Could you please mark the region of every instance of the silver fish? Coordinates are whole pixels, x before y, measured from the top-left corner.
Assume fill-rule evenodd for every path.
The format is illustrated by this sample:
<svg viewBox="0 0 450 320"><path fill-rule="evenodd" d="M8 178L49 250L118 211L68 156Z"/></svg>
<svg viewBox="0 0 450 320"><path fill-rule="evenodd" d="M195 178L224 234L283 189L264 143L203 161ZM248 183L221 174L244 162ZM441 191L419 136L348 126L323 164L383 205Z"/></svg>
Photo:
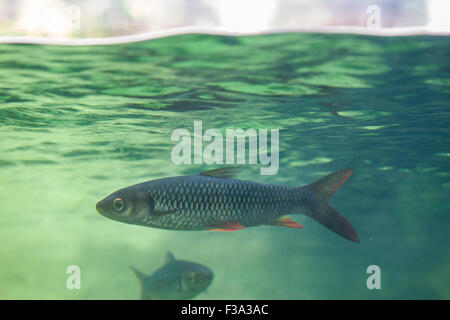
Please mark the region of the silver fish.
<svg viewBox="0 0 450 320"><path fill-rule="evenodd" d="M211 283L213 279L213 272L205 266L197 263L175 259L174 255L169 252L167 252L165 264L150 276L145 274L133 267L131 267L138 279L141 286L141 299L146 300L164 300L193 299L199 294L205 291Z"/></svg>
<svg viewBox="0 0 450 320"><path fill-rule="evenodd" d="M118 190L97 203L96 208L99 213L111 219L126 223L173 230L208 230L231 231L259 225L270 225L297 228L302 228L302 225L284 216L288 214L302 214L307 215L341 236L352 241L359 242L359 238L351 224L327 203L337 189L352 175L354 169L348 169L335 172L309 185L294 187L233 179L233 175L238 171L236 167L209 170L196 175L165 178L145 182Z"/></svg>

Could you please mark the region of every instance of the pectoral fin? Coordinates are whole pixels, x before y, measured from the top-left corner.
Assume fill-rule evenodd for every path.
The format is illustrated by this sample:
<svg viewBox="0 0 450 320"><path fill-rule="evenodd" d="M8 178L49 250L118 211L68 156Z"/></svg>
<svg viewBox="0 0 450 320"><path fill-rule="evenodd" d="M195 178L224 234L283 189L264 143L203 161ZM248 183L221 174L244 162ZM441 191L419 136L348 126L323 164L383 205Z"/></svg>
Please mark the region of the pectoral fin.
<svg viewBox="0 0 450 320"><path fill-rule="evenodd" d="M175 213L176 211L175 209L171 209L161 210L155 209L155 202L153 198L151 197L149 197L149 214L153 216L161 216L163 215Z"/></svg>
<svg viewBox="0 0 450 320"><path fill-rule="evenodd" d="M172 210L151 210L150 214L154 216L160 216L164 215L171 214L175 213L177 211L174 209Z"/></svg>

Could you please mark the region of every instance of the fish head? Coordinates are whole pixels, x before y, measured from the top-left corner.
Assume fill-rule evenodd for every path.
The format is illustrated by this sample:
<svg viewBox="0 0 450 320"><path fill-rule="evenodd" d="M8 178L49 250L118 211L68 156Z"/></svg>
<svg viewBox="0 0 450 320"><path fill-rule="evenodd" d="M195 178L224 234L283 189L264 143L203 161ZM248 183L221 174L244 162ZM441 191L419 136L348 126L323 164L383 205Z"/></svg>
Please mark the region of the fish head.
<svg viewBox="0 0 450 320"><path fill-rule="evenodd" d="M131 186L114 192L100 201L96 205L96 210L102 215L108 218L122 222L129 223L134 223L141 212L148 211L148 201L146 201L146 193L138 188L137 186Z"/></svg>
<svg viewBox="0 0 450 320"><path fill-rule="evenodd" d="M184 267L180 275L180 286L183 291L191 295L196 295L206 290L211 283L213 279L213 272L207 267L203 265L195 263L189 263L189 265Z"/></svg>

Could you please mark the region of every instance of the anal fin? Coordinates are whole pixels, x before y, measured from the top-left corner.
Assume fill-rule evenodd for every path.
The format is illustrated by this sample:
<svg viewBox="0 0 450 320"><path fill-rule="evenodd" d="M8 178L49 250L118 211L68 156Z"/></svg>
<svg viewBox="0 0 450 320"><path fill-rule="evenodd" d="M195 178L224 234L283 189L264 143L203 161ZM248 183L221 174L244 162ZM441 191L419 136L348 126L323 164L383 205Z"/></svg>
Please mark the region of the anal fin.
<svg viewBox="0 0 450 320"><path fill-rule="evenodd" d="M271 223L270 225L275 226L287 227L292 228L296 228L300 229L304 227L299 223L295 221L294 221L289 217L281 217Z"/></svg>

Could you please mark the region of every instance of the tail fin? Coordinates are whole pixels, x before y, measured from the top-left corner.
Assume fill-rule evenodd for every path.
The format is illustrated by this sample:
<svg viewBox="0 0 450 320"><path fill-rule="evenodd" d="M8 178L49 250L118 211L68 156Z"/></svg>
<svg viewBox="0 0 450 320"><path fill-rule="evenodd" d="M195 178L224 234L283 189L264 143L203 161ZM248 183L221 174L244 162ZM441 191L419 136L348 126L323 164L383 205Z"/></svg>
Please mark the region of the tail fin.
<svg viewBox="0 0 450 320"><path fill-rule="evenodd" d="M356 242L360 242L360 241L352 225L343 217L338 212L338 211L328 204L329 200L340 186L352 175L354 169L347 169L335 172L307 186L319 199L320 204L309 216L334 232L347 239Z"/></svg>

